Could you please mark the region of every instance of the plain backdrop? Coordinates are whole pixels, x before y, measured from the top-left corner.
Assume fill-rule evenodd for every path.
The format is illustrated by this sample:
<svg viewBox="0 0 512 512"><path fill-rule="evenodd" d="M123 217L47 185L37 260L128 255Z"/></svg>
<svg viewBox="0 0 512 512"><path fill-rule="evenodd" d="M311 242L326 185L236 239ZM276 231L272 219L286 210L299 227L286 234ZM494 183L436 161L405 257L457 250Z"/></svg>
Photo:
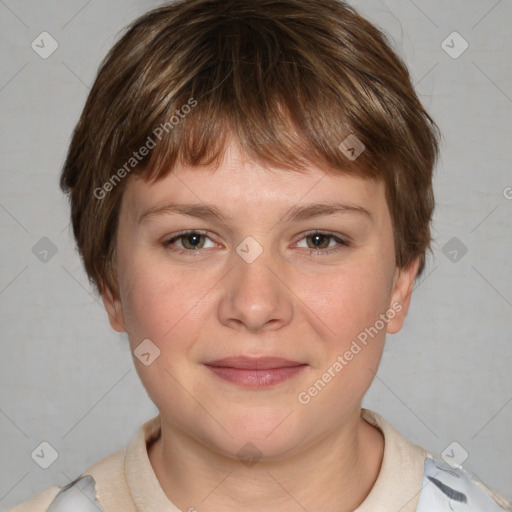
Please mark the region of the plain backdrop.
<svg viewBox="0 0 512 512"><path fill-rule="evenodd" d="M138 380L126 338L110 329L104 309L89 285L76 251L70 227L67 200L58 187L58 179L70 139L100 62L128 22L161 2L138 0L4 0L0 2L0 64L1 152L0 227L2 244L0 266L1 345L0 374L0 510L6 510L52 484L66 485L94 462L127 445L143 422L158 413ZM403 436L439 456L447 448L466 455L465 467L506 497L512 500L512 181L511 162L512 62L511 1L362 0L351 3L390 35L409 67L421 99L441 128L444 138L435 180L437 203L434 225L434 253L414 293L410 312L402 332L389 337L379 372L363 404L384 416ZM56 450L58 457L47 470L40 467L33 456L45 441ZM39 54L52 49L52 44L59 47L45 59ZM33 46L44 37L44 48Z"/></svg>

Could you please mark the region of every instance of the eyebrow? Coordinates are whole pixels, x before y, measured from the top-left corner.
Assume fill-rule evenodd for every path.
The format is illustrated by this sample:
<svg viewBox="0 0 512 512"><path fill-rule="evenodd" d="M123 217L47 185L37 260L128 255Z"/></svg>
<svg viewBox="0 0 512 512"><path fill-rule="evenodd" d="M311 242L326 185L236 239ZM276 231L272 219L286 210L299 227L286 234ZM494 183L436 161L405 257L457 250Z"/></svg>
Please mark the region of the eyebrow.
<svg viewBox="0 0 512 512"><path fill-rule="evenodd" d="M214 219L222 223L229 222L233 222L233 218L224 214L220 209L212 205L202 204L185 204L173 202L167 202L167 203L149 208L142 213L138 218L137 223L139 224L156 216L163 214L177 214L204 219ZM362 206L335 202L337 203L314 203L301 206L297 205L290 208L280 220L282 222L296 222L305 220L320 216L338 214L361 214L371 219L373 218L371 212Z"/></svg>

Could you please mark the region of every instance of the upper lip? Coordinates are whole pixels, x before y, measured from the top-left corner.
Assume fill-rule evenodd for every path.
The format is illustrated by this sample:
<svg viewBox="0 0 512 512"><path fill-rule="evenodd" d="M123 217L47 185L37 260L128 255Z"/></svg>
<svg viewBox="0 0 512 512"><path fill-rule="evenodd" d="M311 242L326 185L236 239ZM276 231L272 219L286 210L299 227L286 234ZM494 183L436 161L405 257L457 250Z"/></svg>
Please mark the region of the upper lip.
<svg viewBox="0 0 512 512"><path fill-rule="evenodd" d="M260 369L265 370L278 368L303 366L305 363L278 357L254 357L240 356L238 357L228 357L212 361L206 362L205 365L219 367L229 367L237 369L250 369L254 370Z"/></svg>

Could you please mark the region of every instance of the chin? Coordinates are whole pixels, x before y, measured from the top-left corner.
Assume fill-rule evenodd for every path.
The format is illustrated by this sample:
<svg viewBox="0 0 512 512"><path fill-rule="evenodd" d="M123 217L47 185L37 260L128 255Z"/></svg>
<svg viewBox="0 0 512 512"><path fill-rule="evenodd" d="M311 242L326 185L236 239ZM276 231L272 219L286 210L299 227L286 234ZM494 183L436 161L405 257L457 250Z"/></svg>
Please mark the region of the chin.
<svg viewBox="0 0 512 512"><path fill-rule="evenodd" d="M214 440L218 450L225 453L229 457L241 460L245 457L264 460L279 460L285 458L295 451L302 443L303 432L299 429L296 422L298 418L294 418L297 414L293 409L261 407L255 410L252 408L230 417L226 415L224 426L234 436L224 435Z"/></svg>

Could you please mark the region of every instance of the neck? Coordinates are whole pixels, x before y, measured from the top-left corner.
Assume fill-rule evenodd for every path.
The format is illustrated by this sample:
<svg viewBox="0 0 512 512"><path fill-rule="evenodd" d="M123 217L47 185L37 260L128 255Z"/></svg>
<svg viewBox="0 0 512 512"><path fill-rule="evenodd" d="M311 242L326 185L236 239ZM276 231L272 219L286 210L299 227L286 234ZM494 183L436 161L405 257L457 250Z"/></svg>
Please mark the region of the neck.
<svg viewBox="0 0 512 512"><path fill-rule="evenodd" d="M242 509L247 512L279 509L283 512L302 510L322 510L326 512L336 512L353 511L363 502L375 483L382 463L384 442L382 434L358 415L351 422L328 434L313 445L289 458L269 461L261 460L251 466L213 451L201 442L162 420L162 435L148 447L148 456L164 493L180 510L217 511L233 511Z"/></svg>

